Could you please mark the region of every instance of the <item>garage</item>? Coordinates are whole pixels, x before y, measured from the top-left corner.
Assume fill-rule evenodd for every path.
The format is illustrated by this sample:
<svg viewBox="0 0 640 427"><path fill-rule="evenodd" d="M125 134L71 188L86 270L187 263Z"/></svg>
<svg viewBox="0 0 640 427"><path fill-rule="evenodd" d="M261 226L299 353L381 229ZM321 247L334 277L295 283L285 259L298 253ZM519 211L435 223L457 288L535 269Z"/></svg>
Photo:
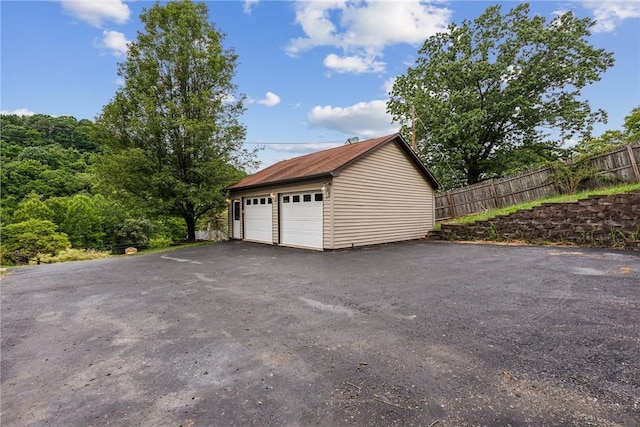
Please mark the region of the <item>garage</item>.
<svg viewBox="0 0 640 427"><path fill-rule="evenodd" d="M272 243L273 238L272 227L272 200L269 196L265 196L253 197L244 199L244 238L248 240L267 243Z"/></svg>
<svg viewBox="0 0 640 427"><path fill-rule="evenodd" d="M314 193L301 193L285 194L280 196L280 230L281 244L301 247L323 249L323 195L320 191Z"/></svg>
<svg viewBox="0 0 640 427"><path fill-rule="evenodd" d="M235 238L285 246L317 250L332 250L423 238L435 228L435 192L439 184L417 155L400 134L394 134L361 142L349 139L345 145L280 161L227 187L228 195L229 235ZM241 199L242 212L234 211L232 203Z"/></svg>

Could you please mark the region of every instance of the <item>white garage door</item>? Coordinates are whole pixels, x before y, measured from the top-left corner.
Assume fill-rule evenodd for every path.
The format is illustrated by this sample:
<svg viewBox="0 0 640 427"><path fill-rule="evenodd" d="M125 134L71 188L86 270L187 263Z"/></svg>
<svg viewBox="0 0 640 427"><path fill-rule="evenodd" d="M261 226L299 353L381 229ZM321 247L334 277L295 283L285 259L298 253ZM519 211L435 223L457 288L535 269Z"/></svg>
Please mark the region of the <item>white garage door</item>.
<svg viewBox="0 0 640 427"><path fill-rule="evenodd" d="M272 199L268 196L259 196L261 197L244 198L244 239L249 240L268 243L272 243Z"/></svg>
<svg viewBox="0 0 640 427"><path fill-rule="evenodd" d="M280 212L281 226L281 244L321 249L323 248L323 197L322 193L296 193L281 196Z"/></svg>

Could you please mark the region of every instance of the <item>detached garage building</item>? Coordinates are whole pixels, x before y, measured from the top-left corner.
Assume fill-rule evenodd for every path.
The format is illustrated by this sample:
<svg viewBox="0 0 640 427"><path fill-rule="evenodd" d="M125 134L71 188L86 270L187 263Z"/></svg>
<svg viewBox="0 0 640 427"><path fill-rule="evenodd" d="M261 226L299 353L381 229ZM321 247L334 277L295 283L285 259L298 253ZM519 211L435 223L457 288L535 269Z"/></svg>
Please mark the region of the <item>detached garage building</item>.
<svg viewBox="0 0 640 427"><path fill-rule="evenodd" d="M399 133L387 136L355 143L279 162L250 176L226 188L230 193L230 236L234 239L320 250L344 248L422 238L435 227L435 206L434 191L439 187L436 180Z"/></svg>

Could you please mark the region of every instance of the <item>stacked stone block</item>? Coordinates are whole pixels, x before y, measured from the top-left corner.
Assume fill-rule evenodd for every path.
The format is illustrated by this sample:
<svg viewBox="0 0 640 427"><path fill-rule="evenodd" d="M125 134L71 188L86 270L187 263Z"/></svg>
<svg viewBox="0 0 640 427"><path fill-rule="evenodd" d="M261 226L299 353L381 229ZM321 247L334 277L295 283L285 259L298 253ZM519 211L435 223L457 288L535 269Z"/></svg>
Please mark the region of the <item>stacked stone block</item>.
<svg viewBox="0 0 640 427"><path fill-rule="evenodd" d="M501 216L469 224L443 224L440 235L442 240L484 240L507 241L516 240L535 243L562 243L607 248L640 250L640 191L606 196L596 196L570 203L547 203L529 210L524 210L505 216Z"/></svg>

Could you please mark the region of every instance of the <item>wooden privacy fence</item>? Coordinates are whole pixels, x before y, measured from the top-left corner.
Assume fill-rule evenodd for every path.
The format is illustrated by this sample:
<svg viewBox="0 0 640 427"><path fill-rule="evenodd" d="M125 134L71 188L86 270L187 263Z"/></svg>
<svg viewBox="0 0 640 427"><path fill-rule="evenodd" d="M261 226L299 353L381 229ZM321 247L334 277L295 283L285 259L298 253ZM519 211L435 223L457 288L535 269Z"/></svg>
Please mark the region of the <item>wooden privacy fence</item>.
<svg viewBox="0 0 640 427"><path fill-rule="evenodd" d="M558 194L558 190L553 181L553 169L549 165L513 176L489 180L469 186L440 193L436 195L436 220L443 220L477 213L539 199L545 196ZM614 178L624 181L631 181L640 182L640 143L636 143L617 148L589 159L589 164L592 169L610 178Z"/></svg>

